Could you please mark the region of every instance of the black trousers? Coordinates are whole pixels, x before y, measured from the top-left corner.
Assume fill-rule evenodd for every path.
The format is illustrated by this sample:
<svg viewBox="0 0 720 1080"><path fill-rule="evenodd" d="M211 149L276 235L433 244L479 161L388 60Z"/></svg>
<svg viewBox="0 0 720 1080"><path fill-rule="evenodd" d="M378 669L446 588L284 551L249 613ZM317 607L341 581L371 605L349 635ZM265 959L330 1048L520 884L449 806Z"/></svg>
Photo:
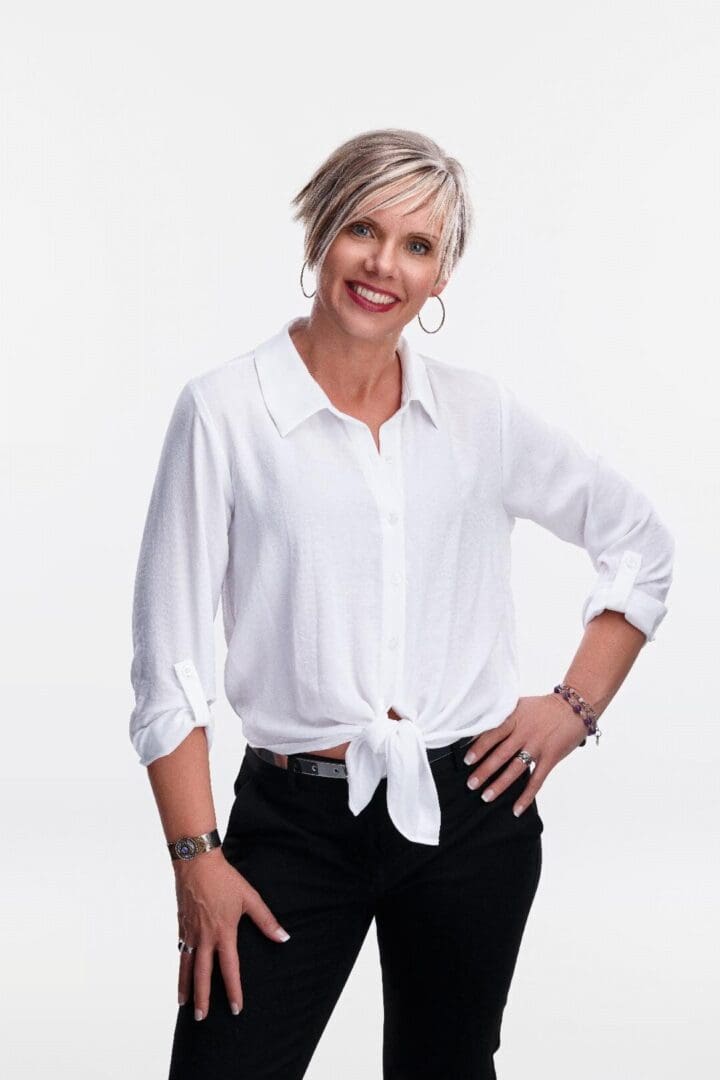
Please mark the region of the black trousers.
<svg viewBox="0 0 720 1080"><path fill-rule="evenodd" d="M238 1016L232 1015L215 953L208 1016L195 1022L192 998L178 1010L168 1080L301 1080L375 918L381 968L384 1017L382 1058L384 1080L492 1080L496 1075L493 1058L500 1044L501 1023L525 925L540 879L542 822L535 799L517 819L511 808L528 782L528 771L488 805L479 796L495 777L473 792L465 784L474 767L464 765L459 741L452 753L431 763L443 812L439 846L412 843L395 829L386 807L386 779L382 780L370 804L355 818L347 804L347 780L294 773L262 760L248 748L234 786L235 796L222 846L227 859L258 891L291 936L284 944L267 939L246 914L239 920L237 937L244 1005Z"/></svg>

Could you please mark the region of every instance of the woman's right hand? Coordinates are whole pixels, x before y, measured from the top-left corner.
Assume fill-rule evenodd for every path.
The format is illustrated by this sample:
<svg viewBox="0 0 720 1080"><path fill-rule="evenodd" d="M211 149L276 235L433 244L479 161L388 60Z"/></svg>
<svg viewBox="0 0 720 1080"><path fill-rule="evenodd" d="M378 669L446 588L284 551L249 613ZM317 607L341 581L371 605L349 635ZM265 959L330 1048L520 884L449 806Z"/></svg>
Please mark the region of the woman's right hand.
<svg viewBox="0 0 720 1080"><path fill-rule="evenodd" d="M219 847L188 860L175 863L179 939L194 947L193 953L181 952L178 991L178 1001L182 1006L193 995L196 1020L206 1018L209 1007L210 987L214 953L218 952L220 966L231 1009L236 1014L243 1008L243 1002L237 941L237 927L242 914L248 914L265 935L275 941L286 941L289 937L257 891L225 858Z"/></svg>

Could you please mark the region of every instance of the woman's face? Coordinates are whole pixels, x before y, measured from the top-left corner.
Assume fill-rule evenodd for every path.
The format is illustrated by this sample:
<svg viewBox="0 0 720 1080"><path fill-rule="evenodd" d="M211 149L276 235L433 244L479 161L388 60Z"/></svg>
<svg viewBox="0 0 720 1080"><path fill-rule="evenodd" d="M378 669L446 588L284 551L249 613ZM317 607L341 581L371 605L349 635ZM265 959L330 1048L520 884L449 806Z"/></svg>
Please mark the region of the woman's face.
<svg viewBox="0 0 720 1080"><path fill-rule="evenodd" d="M423 207L408 215L404 202L389 208L374 211L369 215L360 212L344 225L326 253L320 271L315 301L349 334L370 340L379 340L388 337L394 342L404 326L415 317L429 297L439 295L447 283L438 281L440 258L439 244L440 222L429 224L429 209ZM366 295L357 292L360 287Z"/></svg>

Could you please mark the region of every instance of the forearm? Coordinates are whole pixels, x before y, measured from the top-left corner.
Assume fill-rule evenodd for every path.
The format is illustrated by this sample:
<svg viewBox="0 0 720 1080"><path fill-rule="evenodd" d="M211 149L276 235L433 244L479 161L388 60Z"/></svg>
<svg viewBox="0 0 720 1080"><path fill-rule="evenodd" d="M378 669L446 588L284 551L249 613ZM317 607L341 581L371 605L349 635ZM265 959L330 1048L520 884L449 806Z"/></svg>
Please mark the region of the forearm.
<svg viewBox="0 0 720 1080"><path fill-rule="evenodd" d="M196 727L173 752L155 760L146 767L167 841L171 842L183 836L203 834L216 828L216 819L212 796L208 748L204 727Z"/></svg>
<svg viewBox="0 0 720 1080"><path fill-rule="evenodd" d="M621 612L605 610L588 623L582 641L562 682L573 688L596 712L598 716L605 710L621 686L646 641L645 634L626 620Z"/></svg>

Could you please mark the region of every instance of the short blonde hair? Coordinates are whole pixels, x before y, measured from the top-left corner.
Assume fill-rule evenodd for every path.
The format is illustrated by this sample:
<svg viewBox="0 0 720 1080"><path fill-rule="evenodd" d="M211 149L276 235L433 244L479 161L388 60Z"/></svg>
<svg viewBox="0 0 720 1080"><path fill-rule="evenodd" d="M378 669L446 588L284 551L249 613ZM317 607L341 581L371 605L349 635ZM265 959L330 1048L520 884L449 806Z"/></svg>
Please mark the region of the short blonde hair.
<svg viewBox="0 0 720 1080"><path fill-rule="evenodd" d="M311 270L320 267L325 254L340 230L362 208L367 214L411 198L410 213L431 200L430 222L441 219L439 280L446 280L465 251L473 221L465 174L459 162L445 153L432 139L413 131L395 128L365 131L343 143L330 155L293 199L291 205L298 208L292 219L303 222L305 229L305 259Z"/></svg>

